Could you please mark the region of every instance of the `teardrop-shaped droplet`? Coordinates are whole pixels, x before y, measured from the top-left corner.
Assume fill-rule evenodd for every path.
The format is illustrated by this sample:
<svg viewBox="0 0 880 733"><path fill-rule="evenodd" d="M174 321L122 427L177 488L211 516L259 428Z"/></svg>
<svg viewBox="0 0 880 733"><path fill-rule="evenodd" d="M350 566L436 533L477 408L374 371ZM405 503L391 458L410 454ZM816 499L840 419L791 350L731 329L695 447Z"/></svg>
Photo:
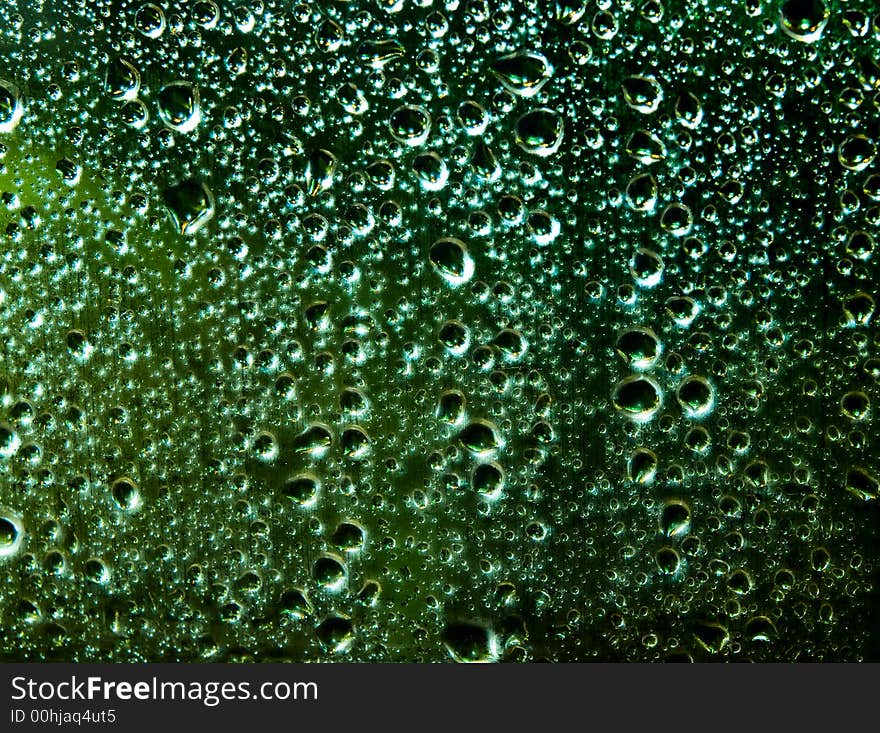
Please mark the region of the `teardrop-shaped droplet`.
<svg viewBox="0 0 880 733"><path fill-rule="evenodd" d="M294 450L298 453L304 453L316 458L323 456L331 446L333 441L333 437L329 427L322 424L316 423L308 427L294 439Z"/></svg>
<svg viewBox="0 0 880 733"><path fill-rule="evenodd" d="M474 263L468 252L467 247L461 240L451 237L445 237L435 242L430 249L429 254L430 261L437 273L452 286L458 286L468 281L474 273Z"/></svg>
<svg viewBox="0 0 880 733"><path fill-rule="evenodd" d="M398 41L391 39L385 39L381 40L371 40L363 42L358 48L358 55L363 62L375 67L381 67L393 60L402 57L405 52L404 46Z"/></svg>
<svg viewBox="0 0 880 733"><path fill-rule="evenodd" d="M188 82L178 81L164 86L157 95L157 101L160 117L167 126L178 132L185 133L194 129L198 124L201 118L200 99L198 87Z"/></svg>
<svg viewBox="0 0 880 733"><path fill-rule="evenodd" d="M105 89L112 99L119 101L130 101L136 97L140 88L140 73L133 64L123 58L115 58L108 65L105 80Z"/></svg>
<svg viewBox="0 0 880 733"><path fill-rule="evenodd" d="M449 173L448 167L445 161L435 152L428 152L417 155L414 160L412 166L422 188L431 191L436 191L441 189L445 186Z"/></svg>
<svg viewBox="0 0 880 733"><path fill-rule="evenodd" d="M689 129L694 129L698 127L702 121L703 115L702 105L699 99L691 92L685 92L679 96L676 102L675 111L676 117L683 126Z"/></svg>
<svg viewBox="0 0 880 733"><path fill-rule="evenodd" d="M666 147L658 137L652 133L642 129L638 129L631 134L626 144L626 153L646 166L664 160L667 154Z"/></svg>
<svg viewBox="0 0 880 733"><path fill-rule="evenodd" d="M646 173L632 178L628 184L626 190L627 203L634 209L638 211L652 211L656 205L658 193L658 186L656 180L652 174Z"/></svg>
<svg viewBox="0 0 880 733"><path fill-rule="evenodd" d="M654 78L640 75L626 77L622 84L622 89L626 103L633 109L646 114L650 114L656 111L664 98L663 88Z"/></svg>
<svg viewBox="0 0 880 733"><path fill-rule="evenodd" d="M23 105L19 88L11 82L0 79L0 133L9 133L18 125L23 115Z"/></svg>
<svg viewBox="0 0 880 733"><path fill-rule="evenodd" d="M531 97L540 91L553 74L554 70L549 61L541 54L533 52L518 52L501 57L492 64L492 71L506 88L512 92L522 97Z"/></svg>
<svg viewBox="0 0 880 733"><path fill-rule="evenodd" d="M586 0L557 0L555 7L555 16L558 21L564 25L573 25L578 22L587 10L587 4Z"/></svg>
<svg viewBox="0 0 880 733"><path fill-rule="evenodd" d="M564 134L564 123L563 118L559 113L547 108L540 108L526 113L517 120L516 127L516 142L522 149L531 154L543 157L551 155L558 150L562 142Z"/></svg>
<svg viewBox="0 0 880 733"><path fill-rule="evenodd" d="M308 194L314 196L332 186L333 178L337 165L337 158L333 153L325 149L317 149L310 156L307 164L305 177Z"/></svg>
<svg viewBox="0 0 880 733"><path fill-rule="evenodd" d="M196 179L187 179L175 185L166 188L163 195L164 202L178 231L184 235L192 235L213 217L214 211L214 199L212 193L204 183Z"/></svg>

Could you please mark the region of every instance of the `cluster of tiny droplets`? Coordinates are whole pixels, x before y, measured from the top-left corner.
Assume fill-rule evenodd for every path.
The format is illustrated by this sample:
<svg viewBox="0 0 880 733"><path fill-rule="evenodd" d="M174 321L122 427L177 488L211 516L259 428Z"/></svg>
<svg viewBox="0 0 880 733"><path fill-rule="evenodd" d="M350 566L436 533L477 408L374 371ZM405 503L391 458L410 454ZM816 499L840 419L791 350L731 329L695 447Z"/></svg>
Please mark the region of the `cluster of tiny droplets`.
<svg viewBox="0 0 880 733"><path fill-rule="evenodd" d="M875 647L879 464L873 416L880 362L874 316L880 180L875 164L880 108L880 17L872 0L366 0L362 2L66 0L5 0L0 9L0 660L222 661L858 660Z"/></svg>

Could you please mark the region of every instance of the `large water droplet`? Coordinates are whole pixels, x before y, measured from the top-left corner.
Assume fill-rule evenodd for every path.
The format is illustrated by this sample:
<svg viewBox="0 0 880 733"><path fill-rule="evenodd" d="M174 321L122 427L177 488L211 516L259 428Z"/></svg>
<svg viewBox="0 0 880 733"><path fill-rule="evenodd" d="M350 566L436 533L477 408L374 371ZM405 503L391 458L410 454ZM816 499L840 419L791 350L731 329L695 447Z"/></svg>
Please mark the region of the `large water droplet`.
<svg viewBox="0 0 880 733"><path fill-rule="evenodd" d="M157 96L157 101L160 117L165 124L178 132L185 133L194 129L199 124L201 116L199 88L188 82L178 80L163 87Z"/></svg>
<svg viewBox="0 0 880 733"><path fill-rule="evenodd" d="M18 125L23 115L23 105L19 88L11 82L0 79L0 133L9 133Z"/></svg>
<svg viewBox="0 0 880 733"><path fill-rule="evenodd" d="M500 58L493 63L492 70L506 88L522 97L530 97L538 93L552 76L554 69L547 59L541 54L533 52L521 52L507 55Z"/></svg>
<svg viewBox="0 0 880 733"><path fill-rule="evenodd" d="M187 179L179 183L166 188L163 194L164 203L170 214L175 227L183 235L193 235L206 224L214 215L214 199L212 193L205 184L196 179Z"/></svg>
<svg viewBox="0 0 880 733"><path fill-rule="evenodd" d="M820 38L830 16L830 11L823 0L786 0L780 8L779 19L780 26L785 33L795 39L807 43L813 43Z"/></svg>
<svg viewBox="0 0 880 733"><path fill-rule="evenodd" d="M516 123L516 142L522 149L531 154L544 157L554 154L559 148L562 142L564 134L564 123L563 118L559 113L547 108L540 108L526 113L519 118Z"/></svg>
<svg viewBox="0 0 880 733"><path fill-rule="evenodd" d="M466 282L472 277L474 270L474 263L468 252L467 247L461 240L453 237L443 237L432 245L429 252L429 259L436 272L449 284L456 287Z"/></svg>

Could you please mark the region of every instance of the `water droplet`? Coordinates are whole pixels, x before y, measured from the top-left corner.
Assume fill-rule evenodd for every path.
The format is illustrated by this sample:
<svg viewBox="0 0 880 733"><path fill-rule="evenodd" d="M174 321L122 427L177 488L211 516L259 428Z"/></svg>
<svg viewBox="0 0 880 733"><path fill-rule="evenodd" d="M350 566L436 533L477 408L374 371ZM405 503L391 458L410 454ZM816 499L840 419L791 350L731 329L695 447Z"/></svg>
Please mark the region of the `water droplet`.
<svg viewBox="0 0 880 733"><path fill-rule="evenodd" d="M9 557L17 553L22 544L24 537L24 530L20 519L7 513L0 514L0 558Z"/></svg>
<svg viewBox="0 0 880 733"><path fill-rule="evenodd" d="M196 128L201 118L200 97L198 88L189 82L179 81L165 85L157 96L157 101L160 118L170 128L178 132L184 133L189 132Z"/></svg>
<svg viewBox="0 0 880 733"><path fill-rule="evenodd" d="M614 390L613 402L616 409L634 421L641 422L649 420L661 406L661 389L653 379L641 376L629 376L620 381Z"/></svg>
<svg viewBox="0 0 880 733"><path fill-rule="evenodd" d="M531 97L538 93L552 76L554 69L547 59L541 54L533 52L517 52L499 58L492 65L492 71L507 89L522 97Z"/></svg>
<svg viewBox="0 0 880 733"><path fill-rule="evenodd" d="M214 215L214 199L212 193L204 183L196 179L187 179L177 184L167 187L163 194L163 201L170 215L175 228L183 235L191 236L201 229Z"/></svg>
<svg viewBox="0 0 880 733"><path fill-rule="evenodd" d="M459 440L464 447L477 456L488 456L500 448L503 444L494 424L484 419L475 419L459 432Z"/></svg>
<svg viewBox="0 0 880 733"><path fill-rule="evenodd" d="M546 108L540 108L526 113L519 118L516 123L516 142L527 153L543 157L549 156L557 152L562 142L564 134L564 126L563 117L558 113Z"/></svg>
<svg viewBox="0 0 880 733"><path fill-rule="evenodd" d="M636 75L628 77L623 81L622 86L625 101L631 108L645 114L650 114L656 112L664 98L663 90L660 84L652 77Z"/></svg>
<svg viewBox="0 0 880 733"><path fill-rule="evenodd" d="M786 34L795 39L807 43L813 43L819 39L830 17L830 11L823 0L787 0L780 6L779 25Z"/></svg>
<svg viewBox="0 0 880 733"><path fill-rule="evenodd" d="M474 272L474 263L468 252L466 245L461 240L451 237L445 237L436 241L431 247L429 253L429 259L436 272L448 283L453 287L457 287L470 280Z"/></svg>
<svg viewBox="0 0 880 733"><path fill-rule="evenodd" d="M431 119L427 112L421 107L412 105L403 105L393 111L389 119L389 128L395 139L410 146L419 146L427 139L431 126Z"/></svg>
<svg viewBox="0 0 880 733"><path fill-rule="evenodd" d="M6 80L0 79L0 133L8 133L15 129L22 118L24 109L19 88L14 84Z"/></svg>
<svg viewBox="0 0 880 733"><path fill-rule="evenodd" d="M141 80L139 72L133 64L125 59L117 58L110 61L107 68L105 82L105 88L112 99L119 101L130 101L136 98L140 89Z"/></svg>
<svg viewBox="0 0 880 733"><path fill-rule="evenodd" d="M443 630L442 635L443 642L453 660L460 663L476 663L495 662L498 657L497 640L492 630L477 624L465 622L448 623Z"/></svg>
<svg viewBox="0 0 880 733"><path fill-rule="evenodd" d="M164 32L167 24L164 12L159 6L148 2L140 6L135 15L134 24L137 31L145 37L153 39L159 38Z"/></svg>

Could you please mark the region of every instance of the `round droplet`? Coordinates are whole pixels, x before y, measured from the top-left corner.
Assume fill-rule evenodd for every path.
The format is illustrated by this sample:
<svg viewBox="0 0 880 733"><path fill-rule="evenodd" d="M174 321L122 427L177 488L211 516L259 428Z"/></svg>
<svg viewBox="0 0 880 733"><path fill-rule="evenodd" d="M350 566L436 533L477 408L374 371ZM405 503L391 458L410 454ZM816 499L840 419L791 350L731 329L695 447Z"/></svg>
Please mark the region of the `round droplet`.
<svg viewBox="0 0 880 733"><path fill-rule="evenodd" d="M466 352L470 344L470 332L468 328L459 321L452 320L446 322L442 325L438 334L438 340L452 355L459 356Z"/></svg>
<svg viewBox="0 0 880 733"><path fill-rule="evenodd" d="M651 367L656 361L660 353L661 347L659 339L651 329L640 327L625 330L619 335L614 348L629 366L636 369L646 369Z"/></svg>
<svg viewBox="0 0 880 733"><path fill-rule="evenodd" d="M661 392L659 386L650 378L639 376L630 376L620 381L614 389L613 402L616 409L631 419L639 422L648 420L656 413L661 404Z"/></svg>
<svg viewBox="0 0 880 733"><path fill-rule="evenodd" d="M144 36L152 39L159 38L165 30L166 26L166 19L163 10L158 6L152 3L144 3L136 12L134 20L134 25L137 31Z"/></svg>
<svg viewBox="0 0 880 733"><path fill-rule="evenodd" d="M195 23L205 29L211 29L216 26L220 18L220 11L218 5L212 0L199 0L192 5L192 18Z"/></svg>
<svg viewBox="0 0 880 733"><path fill-rule="evenodd" d="M693 216L689 207L683 204L675 203L666 208L661 217L661 227L674 236L681 237L685 236L691 231L693 224Z"/></svg>
<svg viewBox="0 0 880 733"><path fill-rule="evenodd" d="M844 415L850 419L856 421L861 421L867 419L870 409L870 401L868 395L861 391L851 391L844 395L841 400L841 410Z"/></svg>
<svg viewBox="0 0 880 733"><path fill-rule="evenodd" d="M673 575L678 571L680 564L680 557L678 553L674 548L668 547L664 547L657 551L655 557L656 563L661 573L665 575Z"/></svg>
<svg viewBox="0 0 880 733"><path fill-rule="evenodd" d="M411 146L416 146L421 144L427 139L431 125L431 118L423 108L412 105L404 105L394 110L389 119L389 127L392 135L398 141Z"/></svg>
<svg viewBox="0 0 880 733"><path fill-rule="evenodd" d="M494 424L487 420L481 419L475 419L459 432L459 441L465 448L475 455L480 456L485 456L492 453L502 446L502 441Z"/></svg>
<svg viewBox="0 0 880 733"><path fill-rule="evenodd" d="M473 489L488 499L497 499L501 494L504 483L504 470L496 463L492 462L477 465L472 474L471 483Z"/></svg>
<svg viewBox="0 0 880 733"><path fill-rule="evenodd" d="M856 134L847 137L840 145L838 149L838 159L841 165L849 170L860 171L868 167L873 161L876 155L876 148L874 142L869 138L864 135Z"/></svg>
<svg viewBox="0 0 880 733"><path fill-rule="evenodd" d="M144 127L149 119L149 113L145 104L140 99L135 99L126 103L121 109L120 113L122 121L127 125L135 129L140 129Z"/></svg>
<svg viewBox="0 0 880 733"><path fill-rule="evenodd" d="M657 285L661 280L664 269L664 264L661 256L652 250L645 248L639 248L634 255L630 264L630 271L637 284L646 288L651 288Z"/></svg>
<svg viewBox="0 0 880 733"><path fill-rule="evenodd" d="M786 34L795 39L807 43L813 43L819 39L830 17L830 11L823 0L786 0L781 6L779 16L779 25Z"/></svg>

